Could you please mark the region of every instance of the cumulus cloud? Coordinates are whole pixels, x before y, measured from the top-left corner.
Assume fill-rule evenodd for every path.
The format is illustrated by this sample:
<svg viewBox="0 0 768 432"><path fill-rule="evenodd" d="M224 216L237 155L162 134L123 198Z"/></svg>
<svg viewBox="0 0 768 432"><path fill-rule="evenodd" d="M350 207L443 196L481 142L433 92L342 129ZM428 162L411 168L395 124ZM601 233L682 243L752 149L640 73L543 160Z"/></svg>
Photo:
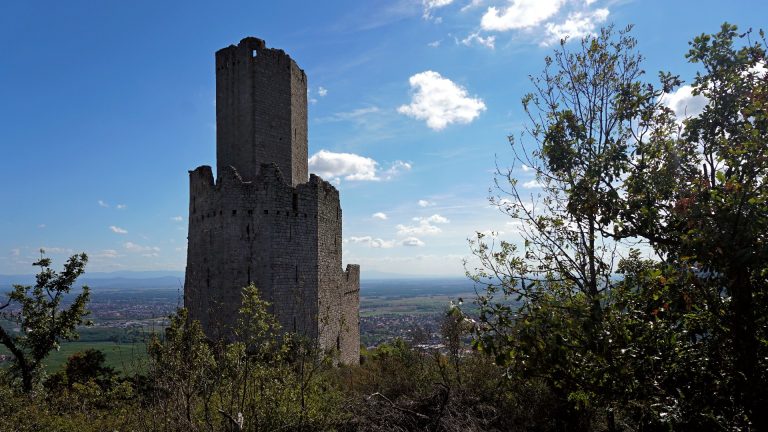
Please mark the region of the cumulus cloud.
<svg viewBox="0 0 768 432"><path fill-rule="evenodd" d="M702 113L704 108L708 104L708 99L701 94L694 96L692 92L693 90L690 85L683 85L674 92L664 95L661 100L661 103L670 108L674 113L677 118L681 120L688 117L695 117Z"/></svg>
<svg viewBox="0 0 768 432"><path fill-rule="evenodd" d="M394 240L385 240L378 238L374 238L370 236L357 237L353 236L348 239L352 242L358 244L363 244L367 245L372 248L390 248L394 247L398 243Z"/></svg>
<svg viewBox="0 0 768 432"><path fill-rule="evenodd" d="M109 204L102 200L98 200L97 202L100 207L107 208L109 207Z"/></svg>
<svg viewBox="0 0 768 432"><path fill-rule="evenodd" d="M466 124L472 122L486 107L482 99L470 97L465 89L434 71L424 71L410 77L409 81L412 91L412 99L410 104L400 106L397 112L419 120L425 120L428 127L437 131L441 130L451 123L461 123Z"/></svg>
<svg viewBox="0 0 768 432"><path fill-rule="evenodd" d="M350 153L336 153L325 150L321 150L309 158L309 170L324 178L343 178L347 180L372 181L379 180L376 174L377 162L373 159Z"/></svg>
<svg viewBox="0 0 768 432"><path fill-rule="evenodd" d="M320 97L324 97L327 95L328 91L327 89L321 86L319 86L317 90L317 92Z"/></svg>
<svg viewBox="0 0 768 432"><path fill-rule="evenodd" d="M119 234L127 234L128 232L128 231L124 229L113 225L114 226L109 226L109 229L113 232Z"/></svg>
<svg viewBox="0 0 768 432"><path fill-rule="evenodd" d="M382 220L387 220L388 218L388 217L385 213L381 212L377 212L372 215L372 218Z"/></svg>
<svg viewBox="0 0 768 432"><path fill-rule="evenodd" d="M508 5L500 9L493 7L489 7L481 20L481 26L484 30L499 31L508 31L508 30L529 28L537 25L543 22L557 13L566 1L564 0L509 0Z"/></svg>
<svg viewBox="0 0 768 432"><path fill-rule="evenodd" d="M403 172L411 169L411 163L400 161L395 161L386 169L379 172L379 163L370 158L350 153L336 153L325 150L321 150L310 157L308 162L310 171L334 183L339 184L341 179L352 181L370 181L389 180Z"/></svg>
<svg viewBox="0 0 768 432"><path fill-rule="evenodd" d="M436 203L426 200L422 199L418 201L418 205L421 207L425 207L434 206L435 204Z"/></svg>
<svg viewBox="0 0 768 432"><path fill-rule="evenodd" d="M548 23L545 25L547 36L541 45L552 45L567 37L575 39L582 38L588 35L594 35L597 25L605 21L609 14L608 9L602 8L593 11L583 12L576 12L570 13L562 23Z"/></svg>
<svg viewBox="0 0 768 432"><path fill-rule="evenodd" d="M542 185L536 180L529 180L531 181L524 182L522 185L523 188L529 188L527 189L534 188L540 188Z"/></svg>
<svg viewBox="0 0 768 432"><path fill-rule="evenodd" d="M156 246L143 246L129 241L123 244L124 248L129 251L139 253L155 253L160 251L160 248Z"/></svg>
<svg viewBox="0 0 768 432"><path fill-rule="evenodd" d="M471 46L474 44L484 46L491 49L495 49L495 36L490 36L482 37L479 32L474 32L476 33L472 33L459 42L466 46Z"/></svg>
<svg viewBox="0 0 768 432"><path fill-rule="evenodd" d="M420 247L425 245L425 243L419 239L415 237L409 237L405 239L400 243L404 246L411 247Z"/></svg>

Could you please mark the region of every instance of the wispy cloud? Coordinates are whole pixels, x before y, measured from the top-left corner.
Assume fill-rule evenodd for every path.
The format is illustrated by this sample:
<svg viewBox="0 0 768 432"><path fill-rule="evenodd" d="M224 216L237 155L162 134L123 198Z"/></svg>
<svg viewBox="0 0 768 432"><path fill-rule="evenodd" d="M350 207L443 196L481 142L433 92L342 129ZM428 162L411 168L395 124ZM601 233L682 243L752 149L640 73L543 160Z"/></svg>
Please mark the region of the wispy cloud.
<svg viewBox="0 0 768 432"><path fill-rule="evenodd" d="M382 220L387 220L388 218L388 217L385 213L381 212L377 212L372 215L372 218Z"/></svg>
<svg viewBox="0 0 768 432"><path fill-rule="evenodd" d="M418 202L419 207L425 207L434 206L435 204L436 203L427 200L421 199Z"/></svg>
<svg viewBox="0 0 768 432"><path fill-rule="evenodd" d="M115 209L122 210L127 208L127 205L125 204L117 204Z"/></svg>
<svg viewBox="0 0 768 432"><path fill-rule="evenodd" d="M487 36L485 37L481 36L479 32L475 32L468 35L467 37L460 41L460 43L466 46L478 45L486 47L490 49L494 49L496 37L494 36ZM458 39L456 43L459 43Z"/></svg>
<svg viewBox="0 0 768 432"><path fill-rule="evenodd" d="M128 232L128 231L124 229L113 225L114 226L109 226L109 229L113 232L119 234L127 234Z"/></svg>
<svg viewBox="0 0 768 432"><path fill-rule="evenodd" d="M110 207L109 204L102 200L98 200L97 202L99 206L104 208L108 208Z"/></svg>
<svg viewBox="0 0 768 432"><path fill-rule="evenodd" d="M175 222L181 222L183 221L183 217L181 216L173 216L175 217L171 217L170 219Z"/></svg>
<svg viewBox="0 0 768 432"><path fill-rule="evenodd" d="M425 245L425 243L418 238L416 237L409 237L407 238L402 240L401 243L403 246L412 247L420 247Z"/></svg>
<svg viewBox="0 0 768 432"><path fill-rule="evenodd" d="M128 251L136 253L156 253L160 251L160 248L156 246L145 246L134 243L129 241L124 243L123 247Z"/></svg>

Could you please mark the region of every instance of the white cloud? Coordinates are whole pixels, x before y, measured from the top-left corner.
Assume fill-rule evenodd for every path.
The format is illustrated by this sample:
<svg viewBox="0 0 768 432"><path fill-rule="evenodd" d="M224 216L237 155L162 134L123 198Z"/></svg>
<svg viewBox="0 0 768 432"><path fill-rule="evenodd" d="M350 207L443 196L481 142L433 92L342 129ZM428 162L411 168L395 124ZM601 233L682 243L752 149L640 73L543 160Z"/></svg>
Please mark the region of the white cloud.
<svg viewBox="0 0 768 432"><path fill-rule="evenodd" d="M47 227L47 225L45 224L40 224L39 223L38 228L43 229Z"/></svg>
<svg viewBox="0 0 768 432"><path fill-rule="evenodd" d="M369 181L390 180L404 171L411 170L411 164L403 161L396 161L391 164L390 167L380 173L378 171L379 163L370 158L350 153L336 153L325 150L321 150L308 159L310 171L338 185L341 179L352 181Z"/></svg>
<svg viewBox="0 0 768 432"><path fill-rule="evenodd" d="M398 231L397 234L401 236L426 235L435 235L441 233L443 229L431 224L436 223L443 223L441 224L449 223L449 220L441 215L436 214L428 217L414 217L413 220L419 223L415 225L407 225L399 224L395 227Z"/></svg>
<svg viewBox="0 0 768 432"><path fill-rule="evenodd" d="M527 164L522 164L521 167L522 171L525 172L529 172L532 168L526 165Z"/></svg>
<svg viewBox="0 0 768 432"><path fill-rule="evenodd" d="M681 120L687 117L695 117L702 113L703 109L708 104L708 99L702 95L693 96L691 85L683 85L674 92L664 95L661 99L661 103L670 108L674 113L677 118Z"/></svg>
<svg viewBox="0 0 768 432"><path fill-rule="evenodd" d="M382 220L387 220L388 218L388 217L385 213L381 212L377 212L372 215L372 218Z"/></svg>
<svg viewBox="0 0 768 432"><path fill-rule="evenodd" d="M500 10L495 7L489 7L483 16L481 22L481 27L486 30L499 31L506 31L516 29L521 29L533 27L546 20L558 12L566 0L509 0L509 4Z"/></svg>
<svg viewBox="0 0 768 432"><path fill-rule="evenodd" d="M450 220L438 214L433 214L432 216L426 217L414 217L413 220L419 222L425 221L429 223L437 223L446 224L450 222Z"/></svg>
<svg viewBox="0 0 768 432"><path fill-rule="evenodd" d="M441 42L441 40L437 40L432 42L427 43L427 46L434 48L436 48L440 46Z"/></svg>
<svg viewBox="0 0 768 432"><path fill-rule="evenodd" d="M421 199L421 200L418 201L418 205L421 207L425 207L434 206L435 204L435 203L430 201Z"/></svg>
<svg viewBox="0 0 768 432"><path fill-rule="evenodd" d="M127 208L127 205L123 204L117 204L115 209L122 210Z"/></svg>
<svg viewBox="0 0 768 432"><path fill-rule="evenodd" d="M474 32L476 33L472 33L462 40L460 43L466 46L470 46L474 44L478 44L486 47L491 49L495 49L495 36L482 37L478 32Z"/></svg>
<svg viewBox="0 0 768 432"><path fill-rule="evenodd" d="M425 245L425 243L419 239L415 237L409 237L403 240L402 239L401 245L411 247L420 247Z"/></svg>
<svg viewBox="0 0 768 432"><path fill-rule="evenodd" d="M453 0L423 0L423 19L432 19L433 17L432 12L437 9L447 6L453 3ZM439 23L441 20L438 18L436 21Z"/></svg>
<svg viewBox="0 0 768 432"><path fill-rule="evenodd" d="M378 180L376 173L378 163L373 159L350 153L336 153L325 150L321 150L309 158L309 170L322 177L330 179L343 178L346 180L373 181Z"/></svg>
<svg viewBox="0 0 768 432"><path fill-rule="evenodd" d="M170 219L175 222L181 222L183 221L183 217L181 216L173 216L175 217L171 217Z"/></svg>
<svg viewBox="0 0 768 432"><path fill-rule="evenodd" d="M398 160L393 162L390 167L382 172L382 178L386 180L390 180L398 175L404 171L410 171L412 167L411 163Z"/></svg>
<svg viewBox="0 0 768 432"><path fill-rule="evenodd" d="M109 204L108 204L102 200L98 200L97 202L100 207L108 208L109 206Z"/></svg>
<svg viewBox="0 0 768 432"><path fill-rule="evenodd" d="M529 189L532 188L540 188L542 185L536 180L531 180L522 184L522 187L525 188Z"/></svg>
<svg viewBox="0 0 768 432"><path fill-rule="evenodd" d="M547 23L545 27L547 35L544 41L542 41L542 45L552 45L567 37L575 39L583 38L588 35L594 35L597 24L605 21L609 14L608 9L602 8L593 11L583 12L576 12L570 13L564 22L558 24L552 23Z"/></svg>
<svg viewBox="0 0 768 432"><path fill-rule="evenodd" d="M151 253L155 253L160 251L160 248L155 246L144 246L131 242L127 242L123 244L125 249L131 252Z"/></svg>
<svg viewBox="0 0 768 432"><path fill-rule="evenodd" d="M11 249L10 254L14 257L19 257L21 253L21 250L18 248L13 248L15 249Z"/></svg>
<svg viewBox="0 0 768 432"><path fill-rule="evenodd" d="M321 86L319 86L317 90L318 94L320 97L324 97L327 95L328 91L327 89Z"/></svg>
<svg viewBox="0 0 768 432"><path fill-rule="evenodd" d="M113 232L119 234L127 234L128 232L128 231L124 229L113 225L114 226L109 226L109 229Z"/></svg>
<svg viewBox="0 0 768 432"><path fill-rule="evenodd" d="M396 240L385 240L378 238L374 238L370 236L357 237L353 236L348 239L352 242L359 244L365 244L372 248L393 248L396 244Z"/></svg>
<svg viewBox="0 0 768 432"><path fill-rule="evenodd" d="M437 131L441 130L451 123L469 123L479 116L486 108L482 99L469 97L466 90L449 79L442 77L439 73L432 71L424 71L410 77L409 82L413 92L411 103L407 105L403 105L398 108L399 113L421 120L425 120L428 127Z"/></svg>

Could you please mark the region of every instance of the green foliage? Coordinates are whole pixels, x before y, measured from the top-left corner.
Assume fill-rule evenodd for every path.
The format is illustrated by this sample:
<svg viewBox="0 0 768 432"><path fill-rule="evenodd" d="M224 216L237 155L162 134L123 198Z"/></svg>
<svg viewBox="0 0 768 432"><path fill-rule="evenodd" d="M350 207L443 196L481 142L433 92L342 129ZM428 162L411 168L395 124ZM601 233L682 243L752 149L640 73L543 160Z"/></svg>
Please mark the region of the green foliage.
<svg viewBox="0 0 768 432"><path fill-rule="evenodd" d="M85 309L90 297L89 287L83 287L82 292L74 298L68 308L63 308L62 302L76 280L84 271L87 260L85 253L71 256L60 274L50 268L51 260L43 256L34 265L41 267L35 286L14 285L14 289L9 295L9 300L1 309L11 306L18 306L18 311L5 314L4 318L15 322L20 328L17 334L0 327L0 343L6 346L13 356L13 370L21 379L21 383L25 392L30 392L40 371L43 361L50 352L59 348L60 342L77 339L78 335L76 329L77 325L90 324L83 318L90 313Z"/></svg>
<svg viewBox="0 0 768 432"><path fill-rule="evenodd" d="M150 344L149 383L146 402L155 412L146 427L150 429L179 430L292 430L299 429L320 430L342 421L345 415L340 409L341 395L322 374L331 365L295 334L279 337L279 326L274 316L268 312L269 304L259 298L258 290L252 285L243 290L243 299L234 339L231 343L208 341L198 321L190 320L185 309L180 309L173 318L163 340L156 339Z"/></svg>
<svg viewBox="0 0 768 432"><path fill-rule="evenodd" d="M521 147L511 139L515 162L533 168L542 193L532 195L518 187L512 168L498 175L493 203L515 220L524 240L519 245L479 234L470 243L480 265L468 274L483 288L477 302L481 309L474 347L489 354L514 377L541 377L562 403L558 416L568 428L591 429L600 421L610 430L618 430L620 423L636 427L765 428L768 315L766 296L768 209L766 203L768 164L765 63L766 45L762 32L754 43L749 32L739 36L735 26L725 24L718 34L695 37L687 57L704 67L693 82L693 93L705 96L709 102L701 115L680 120L662 102L664 96L683 83L677 76L661 72L659 89L644 83L634 40L626 32L603 29L599 35L587 37L574 52L563 43L533 82L536 91L522 99L532 125L527 132L532 141ZM648 260L631 247L640 241L657 260ZM745 46L736 47L738 38L745 38Z"/></svg>

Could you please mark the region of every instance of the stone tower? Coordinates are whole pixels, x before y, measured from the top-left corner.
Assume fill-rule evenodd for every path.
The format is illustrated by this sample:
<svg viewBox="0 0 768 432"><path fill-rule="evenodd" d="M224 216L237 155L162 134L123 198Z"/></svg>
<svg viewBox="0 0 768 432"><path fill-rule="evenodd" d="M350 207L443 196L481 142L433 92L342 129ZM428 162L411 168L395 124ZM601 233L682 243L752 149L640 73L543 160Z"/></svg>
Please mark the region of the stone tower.
<svg viewBox="0 0 768 432"><path fill-rule="evenodd" d="M271 306L283 329L301 333L318 342L320 349L337 350L341 363L357 363L359 358L359 265L349 265L341 269L341 211L338 192L334 186L313 174L308 177L307 110L307 76L290 57L281 50L266 48L264 41L256 38L245 38L238 44L219 50L216 56L217 177L215 182L211 166L202 166L190 172L190 200L188 247L184 302L192 318L200 321L209 338L227 338L237 320L242 288L253 282Z"/></svg>

